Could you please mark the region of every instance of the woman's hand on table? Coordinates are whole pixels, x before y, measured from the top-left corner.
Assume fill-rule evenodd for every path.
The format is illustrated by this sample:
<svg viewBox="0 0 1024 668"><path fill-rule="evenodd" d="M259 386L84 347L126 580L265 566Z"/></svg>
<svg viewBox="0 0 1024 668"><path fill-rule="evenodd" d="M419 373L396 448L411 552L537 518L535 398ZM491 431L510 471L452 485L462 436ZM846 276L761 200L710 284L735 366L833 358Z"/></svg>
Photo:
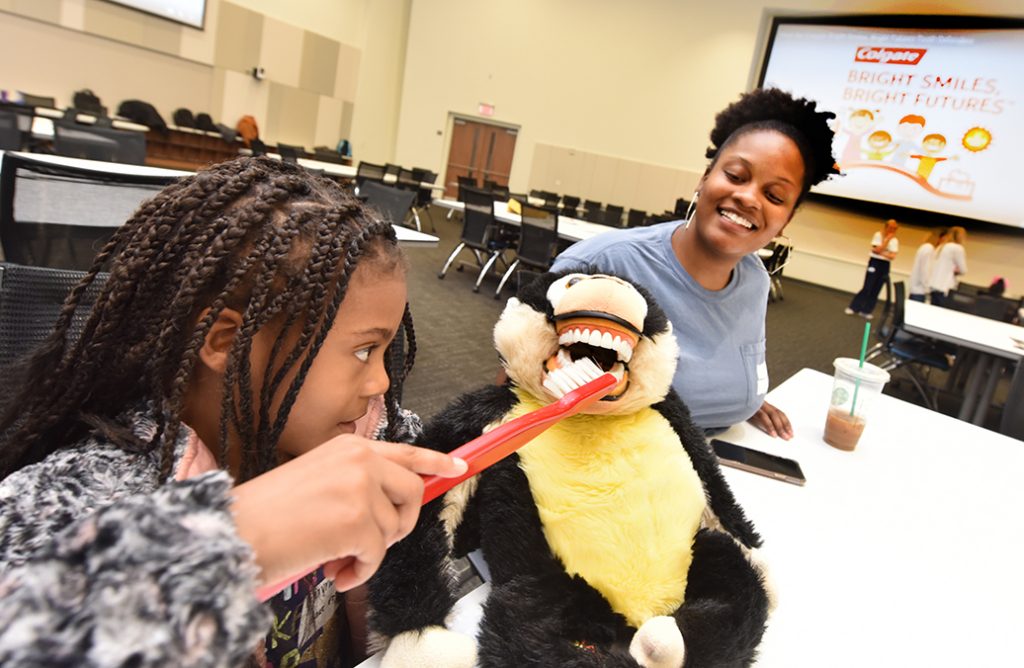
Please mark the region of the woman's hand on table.
<svg viewBox="0 0 1024 668"><path fill-rule="evenodd" d="M780 437L786 440L790 440L793 436L792 427L788 418L781 410L765 401L760 408L748 421L756 427L773 437Z"/></svg>

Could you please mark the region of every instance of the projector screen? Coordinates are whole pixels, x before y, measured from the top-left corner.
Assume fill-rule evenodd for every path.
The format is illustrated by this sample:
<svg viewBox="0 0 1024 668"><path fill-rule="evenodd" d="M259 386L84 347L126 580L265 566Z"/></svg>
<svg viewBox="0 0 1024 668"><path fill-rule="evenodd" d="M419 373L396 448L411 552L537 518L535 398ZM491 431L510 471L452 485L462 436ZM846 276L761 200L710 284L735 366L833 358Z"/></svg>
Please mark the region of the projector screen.
<svg viewBox="0 0 1024 668"><path fill-rule="evenodd" d="M204 28L205 5L207 0L107 0L109 1L190 26L200 29Z"/></svg>
<svg viewBox="0 0 1024 668"><path fill-rule="evenodd" d="M834 153L843 175L813 188L814 193L905 207L1024 228L1024 208L1010 177L1016 160L1024 158L1024 22L999 21L994 27L977 27L978 19L946 18L972 27L936 27L925 17L873 17L888 26L871 24L872 18L856 17L854 26L834 19L775 19L759 83L765 87L777 87L817 101L820 107L836 113Z"/></svg>

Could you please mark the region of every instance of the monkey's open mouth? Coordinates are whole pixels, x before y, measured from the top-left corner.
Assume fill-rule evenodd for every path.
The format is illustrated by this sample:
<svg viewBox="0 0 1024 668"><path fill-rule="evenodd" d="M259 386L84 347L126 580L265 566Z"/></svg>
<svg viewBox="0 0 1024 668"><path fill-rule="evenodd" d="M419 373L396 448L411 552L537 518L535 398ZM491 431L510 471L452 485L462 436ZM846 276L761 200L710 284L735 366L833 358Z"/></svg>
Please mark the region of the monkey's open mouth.
<svg viewBox="0 0 1024 668"><path fill-rule="evenodd" d="M565 314L556 320L556 332L559 338L559 351L545 362L545 372L566 366L577 359L588 357L604 370L619 379L619 384L601 401L615 401L628 389L629 379L628 363L641 336L628 324L613 315L593 312Z"/></svg>

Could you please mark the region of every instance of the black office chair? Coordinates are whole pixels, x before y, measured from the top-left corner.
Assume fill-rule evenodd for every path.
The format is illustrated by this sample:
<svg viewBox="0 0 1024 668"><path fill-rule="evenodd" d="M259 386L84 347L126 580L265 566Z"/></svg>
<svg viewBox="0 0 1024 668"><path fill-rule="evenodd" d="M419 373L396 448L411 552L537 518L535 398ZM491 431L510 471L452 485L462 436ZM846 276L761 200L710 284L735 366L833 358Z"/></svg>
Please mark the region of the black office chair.
<svg viewBox="0 0 1024 668"><path fill-rule="evenodd" d="M982 317L1009 323L1013 321L1019 307L1017 302L1001 297L980 294L975 297L975 302L971 312L976 315Z"/></svg>
<svg viewBox="0 0 1024 668"><path fill-rule="evenodd" d="M419 189L419 183L415 177L414 171L410 169L401 168L396 183L397 187L408 190L414 191Z"/></svg>
<svg viewBox="0 0 1024 668"><path fill-rule="evenodd" d="M415 198L415 192L390 186L374 181L368 181L363 184L359 194L360 198L365 200L368 205L376 209L384 219L393 224L404 225Z"/></svg>
<svg viewBox="0 0 1024 668"><path fill-rule="evenodd" d="M363 161L358 164L355 178L356 182L356 194L360 193L363 185L368 181L383 182L384 178L385 170L384 166Z"/></svg>
<svg viewBox="0 0 1024 668"><path fill-rule="evenodd" d="M54 97L36 95L20 91L22 105L23 104L28 107L39 107L52 109L56 109L56 102Z"/></svg>
<svg viewBox="0 0 1024 668"><path fill-rule="evenodd" d="M647 225L648 215L646 211L634 209L630 208L627 214L627 227L631 228L643 226Z"/></svg>
<svg viewBox="0 0 1024 668"><path fill-rule="evenodd" d="M776 242L772 250L772 255L764 261L764 265L770 276L770 280L769 303L783 300L784 296L781 278L783 269L787 262L792 251L792 246L784 243Z"/></svg>
<svg viewBox="0 0 1024 668"><path fill-rule="evenodd" d="M610 227L621 227L624 207L615 205L608 204L606 205L601 218L601 223Z"/></svg>
<svg viewBox="0 0 1024 668"><path fill-rule="evenodd" d="M676 219L681 219L685 217L690 205L690 201L683 198L677 198L672 212Z"/></svg>
<svg viewBox="0 0 1024 668"><path fill-rule="evenodd" d="M601 223L603 222L602 204L599 202L587 199L583 204L584 213L583 214L583 219L590 222Z"/></svg>
<svg viewBox="0 0 1024 668"><path fill-rule="evenodd" d="M508 186L500 184L498 182L490 180L484 180L484 189L491 192L500 200L505 200L509 199L510 193Z"/></svg>
<svg viewBox="0 0 1024 668"><path fill-rule="evenodd" d="M81 271L26 266L0 261L0 373L11 368L26 357L50 335L67 296L86 273ZM107 279L107 274L101 272L85 292L73 316L69 332L69 344L77 341L94 303ZM10 387L10 383L1 383L5 387Z"/></svg>
<svg viewBox="0 0 1024 668"><path fill-rule="evenodd" d="M110 173L40 161L28 154L4 153L0 176L0 243L6 260L17 264L65 269L86 270L91 267L94 257L118 227L126 221L143 202L174 181L176 177Z"/></svg>
<svg viewBox="0 0 1024 668"><path fill-rule="evenodd" d="M62 120L54 120L54 150L60 155L87 159L140 165L145 164L146 152L146 138L143 132L96 126L88 126Z"/></svg>
<svg viewBox="0 0 1024 668"><path fill-rule="evenodd" d="M465 176L457 176L457 182L459 186L466 186L474 188L478 188L480 184L477 178L471 174Z"/></svg>
<svg viewBox="0 0 1024 668"><path fill-rule="evenodd" d="M0 111L0 150L21 150L25 144L26 131L30 129L32 118L31 114L24 114L4 109Z"/></svg>
<svg viewBox="0 0 1024 668"><path fill-rule="evenodd" d="M539 190L540 198L544 200L543 206L546 208L554 208L558 206L561 199L560 195L555 192Z"/></svg>
<svg viewBox="0 0 1024 668"><path fill-rule="evenodd" d="M966 313L974 313L975 307L977 300L977 295L961 292L955 289L949 291L943 304L943 307Z"/></svg>
<svg viewBox="0 0 1024 668"><path fill-rule="evenodd" d="M559 212L564 216L574 218L578 218L578 207L579 209L581 199L575 196L563 195L561 199L561 207Z"/></svg>
<svg viewBox="0 0 1024 668"><path fill-rule="evenodd" d="M279 143L277 146L277 151L281 157L282 161L293 164L298 164L298 159L305 156L305 151L304 147Z"/></svg>
<svg viewBox="0 0 1024 668"><path fill-rule="evenodd" d="M253 157L263 156L267 154L267 148L265 142L264 142L258 138L256 138L250 141L250 147L251 153Z"/></svg>
<svg viewBox="0 0 1024 668"><path fill-rule="evenodd" d="M313 155L316 160L336 164L344 164L342 157L337 150L326 146L314 146Z"/></svg>
<svg viewBox="0 0 1024 668"><path fill-rule="evenodd" d="M438 175L429 169L419 168L412 168L412 179L417 183L416 198L414 205L413 212L418 225L417 229L421 229L420 218L420 213L426 213L431 226L431 231L436 232L433 218L430 212L430 207L433 201L433 189L424 185L425 184L431 185L435 183Z"/></svg>
<svg viewBox="0 0 1024 668"><path fill-rule="evenodd" d="M438 279L443 279L451 265L464 248L468 248L473 252L476 264L480 269L473 291L477 293L484 278L508 247L507 242L503 239L494 215L495 196L491 192L466 186L460 186L460 197L464 203L463 224L460 242L449 256L438 274ZM456 271L461 271L464 266L461 262Z"/></svg>
<svg viewBox="0 0 1024 668"><path fill-rule="evenodd" d="M926 406L933 410L937 410L937 389L930 395L926 388L930 386L926 376L920 375L919 368L949 371L951 366L947 357L948 348L932 340L907 332L904 328L904 317L906 297L905 282L894 282L894 295L891 325L888 336L879 354L883 354L887 357L880 367L888 371L905 368L912 383L920 394ZM871 360L879 355L873 353Z"/></svg>
<svg viewBox="0 0 1024 668"><path fill-rule="evenodd" d="M524 265L535 270L546 271L551 267L558 248L558 221L559 215L554 208L536 207L524 202L521 206L521 222L515 260L504 273L494 294L494 299L499 299L501 291L508 280L518 267Z"/></svg>
<svg viewBox="0 0 1024 668"><path fill-rule="evenodd" d="M384 172L385 176L393 176L397 180L398 177L402 169L403 168L399 165L391 163L386 163L384 168Z"/></svg>

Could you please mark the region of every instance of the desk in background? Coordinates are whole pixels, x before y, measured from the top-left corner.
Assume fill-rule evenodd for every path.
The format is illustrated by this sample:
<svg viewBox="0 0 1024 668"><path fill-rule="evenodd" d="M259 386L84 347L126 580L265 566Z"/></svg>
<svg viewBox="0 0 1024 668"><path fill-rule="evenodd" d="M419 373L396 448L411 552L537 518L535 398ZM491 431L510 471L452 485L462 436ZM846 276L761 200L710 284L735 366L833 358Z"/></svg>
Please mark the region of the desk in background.
<svg viewBox="0 0 1024 668"><path fill-rule="evenodd" d="M574 242L583 240L614 229L621 229L577 219L560 216L558 222L558 233L561 238ZM519 215L509 211L507 202L495 201L494 206L495 218L501 222L518 227L522 223ZM447 199L434 199L433 204L440 207L455 211L464 211L465 206L463 202Z"/></svg>
<svg viewBox="0 0 1024 668"><path fill-rule="evenodd" d="M971 367L958 418L983 425L1003 363L1008 362L1015 365L1014 377L1011 383L1012 387L1020 387L1024 382L1024 348L1015 341L1024 342L1024 327L908 299L905 303L904 327L908 332L953 344L980 354L979 358Z"/></svg>
<svg viewBox="0 0 1024 668"><path fill-rule="evenodd" d="M796 436L789 442L771 438L745 422L720 435L721 439L799 460L808 480L804 488L726 467L722 469L738 500L765 540L763 552L779 601L761 645L756 665L762 668L836 668L874 666L1006 666L1019 664L1016 636L1024 625L1024 582L1018 558L1024 545L1024 524L1017 515L1024 506L1024 443L884 395L878 397L860 444L852 453L827 446L821 439L831 392L832 377L806 368L769 393L768 400L788 413ZM481 588L465 596L450 627L472 635L479 620L478 606L488 590ZM380 666L376 656L361 666Z"/></svg>

